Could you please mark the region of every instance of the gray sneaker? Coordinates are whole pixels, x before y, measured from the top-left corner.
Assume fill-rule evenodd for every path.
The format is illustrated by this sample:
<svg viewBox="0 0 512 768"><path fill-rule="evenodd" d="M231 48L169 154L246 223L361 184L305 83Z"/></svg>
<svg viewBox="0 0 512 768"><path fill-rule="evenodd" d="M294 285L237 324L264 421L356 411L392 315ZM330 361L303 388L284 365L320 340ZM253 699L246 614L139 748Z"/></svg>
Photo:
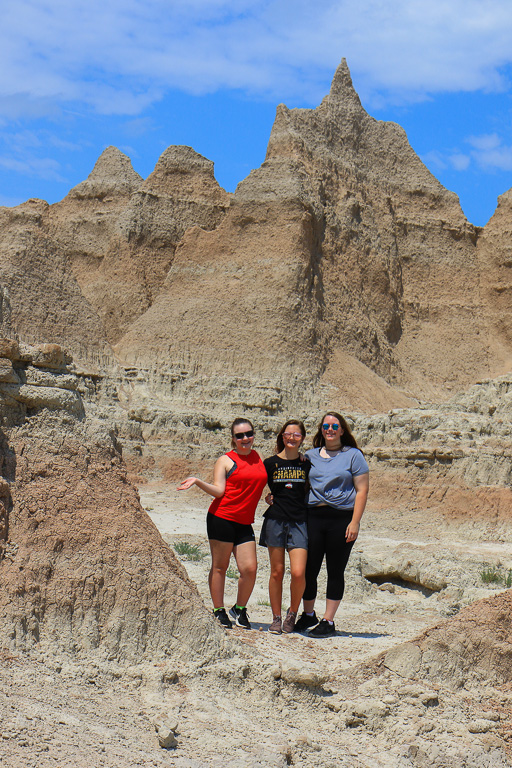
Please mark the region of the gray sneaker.
<svg viewBox="0 0 512 768"><path fill-rule="evenodd" d="M271 624L269 627L268 632L274 634L281 634L282 632L282 621L281 616L274 616Z"/></svg>
<svg viewBox="0 0 512 768"><path fill-rule="evenodd" d="M297 613L292 611L288 608L287 614L284 621L283 620L282 629L283 633L292 633L294 630L296 621Z"/></svg>

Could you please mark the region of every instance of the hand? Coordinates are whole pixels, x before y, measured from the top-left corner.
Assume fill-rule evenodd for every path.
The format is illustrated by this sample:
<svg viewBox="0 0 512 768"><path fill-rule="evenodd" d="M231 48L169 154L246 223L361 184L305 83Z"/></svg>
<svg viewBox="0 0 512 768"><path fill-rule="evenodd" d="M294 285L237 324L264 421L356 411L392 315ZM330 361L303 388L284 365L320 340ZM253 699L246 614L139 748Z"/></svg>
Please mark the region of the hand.
<svg viewBox="0 0 512 768"><path fill-rule="evenodd" d="M347 527L346 532L346 542L353 542L357 539L359 531L359 523L351 521Z"/></svg>
<svg viewBox="0 0 512 768"><path fill-rule="evenodd" d="M177 488L176 490L180 491L182 490L186 490L193 486L198 478L193 477L189 477L183 481Z"/></svg>
<svg viewBox="0 0 512 768"><path fill-rule="evenodd" d="M270 493L268 493L265 497L265 501L267 505L271 506L273 503L273 495Z"/></svg>

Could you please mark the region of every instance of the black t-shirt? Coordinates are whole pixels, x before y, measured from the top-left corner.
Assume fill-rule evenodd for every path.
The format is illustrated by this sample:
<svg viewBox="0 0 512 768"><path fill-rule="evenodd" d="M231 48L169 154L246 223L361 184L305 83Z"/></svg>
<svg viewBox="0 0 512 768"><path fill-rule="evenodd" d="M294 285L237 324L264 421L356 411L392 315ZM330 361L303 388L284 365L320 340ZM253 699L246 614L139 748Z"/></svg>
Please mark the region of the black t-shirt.
<svg viewBox="0 0 512 768"><path fill-rule="evenodd" d="M307 481L311 464L308 458L303 460L299 458L292 460L287 460L275 455L264 460L264 465L267 472L268 485L273 496L273 503L264 514L265 518L298 522L305 522L307 513L306 497Z"/></svg>

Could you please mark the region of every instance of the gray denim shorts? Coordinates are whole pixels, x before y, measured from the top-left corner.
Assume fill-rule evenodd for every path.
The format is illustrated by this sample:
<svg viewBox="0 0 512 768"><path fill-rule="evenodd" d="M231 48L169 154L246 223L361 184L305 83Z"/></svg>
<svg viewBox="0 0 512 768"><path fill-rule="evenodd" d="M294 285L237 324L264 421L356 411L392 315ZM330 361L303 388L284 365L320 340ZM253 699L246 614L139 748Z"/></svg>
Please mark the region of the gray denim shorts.
<svg viewBox="0 0 512 768"><path fill-rule="evenodd" d="M293 522L282 520L269 519L265 518L262 527L259 542L260 546L275 547L280 547L284 548L288 551L295 548L308 549L307 522Z"/></svg>

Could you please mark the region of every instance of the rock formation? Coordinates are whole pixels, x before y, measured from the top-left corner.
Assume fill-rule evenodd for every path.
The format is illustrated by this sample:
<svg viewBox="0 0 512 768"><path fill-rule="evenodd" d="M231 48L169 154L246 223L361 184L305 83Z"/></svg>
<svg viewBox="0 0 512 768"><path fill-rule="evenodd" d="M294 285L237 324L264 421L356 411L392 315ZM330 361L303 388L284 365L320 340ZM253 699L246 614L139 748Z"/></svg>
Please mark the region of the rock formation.
<svg viewBox="0 0 512 768"><path fill-rule="evenodd" d="M74 188L62 202L52 206L49 228L52 237L67 254L74 274L84 294L101 318L109 341L115 342L135 319L151 306L172 263L176 246L188 228L198 226L208 229L216 226L229 202L229 197L219 186L213 177L213 164L187 147L171 147L164 152L151 175L144 181L134 171L128 158L110 146L101 156L88 179Z"/></svg>
<svg viewBox="0 0 512 768"><path fill-rule="evenodd" d="M136 489L128 482L117 439L103 424L85 418L81 394L83 383L69 365L71 361L58 345L28 346L4 339L0 343L1 470L0 495L1 592L0 617L4 645L14 651L36 645L72 652L91 651L123 661L170 655L177 660L201 655L202 660L221 653L225 637L204 608L197 590L140 505Z"/></svg>
<svg viewBox="0 0 512 768"><path fill-rule="evenodd" d="M387 393L387 405L405 405L404 389L414 396L442 394L496 368L490 365L486 339L480 338L482 305L479 292L475 229L465 220L456 197L440 186L412 150L401 127L373 120L362 108L344 62L336 73L330 94L316 110L290 110L279 106L264 165L239 184L226 216L213 231L191 230L185 234L161 292L150 309L136 321L115 348L121 360L132 365L174 362L188 371L190 397L199 387L208 408L220 396L234 404L243 399L242 390L254 392L247 405L259 408L257 386L270 411L290 408L291 403L312 403L343 398L346 379L355 379L352 396L356 407L366 395L353 393L375 373L381 378L372 385ZM241 352L250 351L250 367Z"/></svg>
<svg viewBox="0 0 512 768"><path fill-rule="evenodd" d="M486 332L489 346L489 358L504 371L510 371L512 366L512 357L510 352L512 335L511 313L512 309L512 189L498 197L498 206L493 216L482 231L478 240L478 253L481 278L482 294L485 305Z"/></svg>
<svg viewBox="0 0 512 768"><path fill-rule="evenodd" d="M468 684L479 684L502 685L511 681L512 639L511 624L512 590L478 602L462 610L456 617L428 630L413 641L393 648L384 656L384 665L398 673L410 677L434 680L438 683L443 682L458 688Z"/></svg>
<svg viewBox="0 0 512 768"><path fill-rule="evenodd" d="M486 529L492 538L507 535L512 515L512 439L510 429L512 418L512 376L508 374L491 380L483 380L439 406L427 405L412 409L393 410L386 414L357 418L357 432L365 453L372 465L373 490L382 504L404 509L429 509L442 511L447 524L456 519L459 526L466 517L467 525Z"/></svg>
<svg viewBox="0 0 512 768"><path fill-rule="evenodd" d="M73 275L64 252L48 233L50 206L42 200L30 200L15 209L0 208L0 283L2 295L1 322L3 333L14 333L27 343L42 341L61 343L74 350L77 354L104 365L109 349L102 324L93 308L84 296Z"/></svg>
<svg viewBox="0 0 512 768"><path fill-rule="evenodd" d="M138 453L213 456L223 445L223 432L235 414L248 413L266 439L271 437L278 422L292 413L310 417L310 428L320 410L333 407L351 414L395 411L387 417L357 423L372 462L421 470L443 467L435 482L443 478L450 463L470 484L506 483L508 453L498 463L503 472L490 467L499 449L485 440L485 430L500 430L498 416L479 414L479 441L468 421L478 419L464 407L449 405L428 421L424 404L418 412L403 410L422 402L438 404L479 381L490 381L508 374L512 353L510 321L510 194L503 195L494 217L483 231L466 222L456 196L442 187L416 156L400 126L372 119L361 106L344 60L335 74L330 93L316 110L278 108L265 162L240 183L234 195L226 194L213 178L213 164L187 147L169 147L146 181L137 176L128 158L112 147L103 152L90 176L55 206L35 200L1 212L0 312L3 329L25 341L56 341L68 348L85 372L95 375L84 397L86 408L110 422ZM438 420L448 416L458 424L444 428Z"/></svg>
<svg viewBox="0 0 512 768"><path fill-rule="evenodd" d="M466 221L455 195L443 188L418 159L400 126L374 120L363 110L343 61L327 96L316 110L278 108L265 162L229 195L215 182L212 163L187 147L169 147L146 181L137 176L128 158L112 146L103 153L89 177L52 207L37 199L0 212L0 563L0 627L10 651L36 647L120 662L167 660L148 699L186 708L189 738L195 738L200 762L211 749L225 764L240 748L238 733L226 753L226 729L237 715L241 732L251 731L255 746L280 716L282 732L295 730L302 709L302 741L275 747L276 763L354 764L352 756L375 762L386 754L386 765L462 765L452 753L452 720L463 697L452 694L438 733L416 713L438 703L436 691L416 693L406 683L384 702L385 675L424 678L451 686L510 683L510 592L473 606L358 670L351 683L338 657L326 676L301 664L250 665L245 657L205 670L201 678L166 699L169 665L227 657L234 649L203 606L198 592L140 505L120 450L137 472L175 475L228 448L227 428L234 415L247 414L256 423L261 451L271 453L276 429L289 414L304 416L310 435L322 410L336 407L349 415L372 468L372 505L402 514L435 512L446 527L454 519L495 539L509 532L512 506L511 377L511 191L501 197L494 217L482 231ZM385 565L368 557L360 571L376 587L381 575L441 594L447 585L426 550L406 542L395 548ZM464 735L464 764L481 765L493 748L497 765L505 765L501 741L474 744L474 735L493 728L495 720ZM314 701L322 748L306 735ZM358 701L350 702L342 689L357 685L357 673L364 679ZM338 695L318 690L329 675L342 684ZM230 695L232 710L205 699ZM204 733L214 723L215 732L204 747ZM242 687L248 711L238 710Z"/></svg>

